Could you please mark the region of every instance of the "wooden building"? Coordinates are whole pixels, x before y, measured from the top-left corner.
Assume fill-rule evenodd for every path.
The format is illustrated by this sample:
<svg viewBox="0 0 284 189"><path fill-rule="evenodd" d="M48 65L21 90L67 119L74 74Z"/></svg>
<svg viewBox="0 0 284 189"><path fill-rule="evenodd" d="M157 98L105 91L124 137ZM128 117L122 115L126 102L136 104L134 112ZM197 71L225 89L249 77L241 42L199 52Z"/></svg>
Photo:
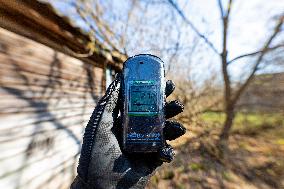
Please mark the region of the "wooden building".
<svg viewBox="0 0 284 189"><path fill-rule="evenodd" d="M110 52L96 41L96 43L85 33L75 26L66 18L59 15L50 5L33 0L22 1L14 0L0 1L0 188L11 189L53 189L68 188L75 175L83 131L99 97L104 93L106 86L106 79L112 77L113 73L120 70L125 57L117 52Z"/></svg>

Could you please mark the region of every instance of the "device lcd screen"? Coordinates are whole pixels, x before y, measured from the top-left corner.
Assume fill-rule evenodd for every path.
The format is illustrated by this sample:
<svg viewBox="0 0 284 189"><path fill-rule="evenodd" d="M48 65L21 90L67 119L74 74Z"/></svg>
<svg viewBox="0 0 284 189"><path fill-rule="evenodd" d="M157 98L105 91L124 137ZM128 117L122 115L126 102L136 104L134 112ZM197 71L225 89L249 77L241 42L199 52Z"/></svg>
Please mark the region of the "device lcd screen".
<svg viewBox="0 0 284 189"><path fill-rule="evenodd" d="M150 82L136 82L131 85L130 86L129 94L130 96L129 112L157 112L158 110L157 97L157 86Z"/></svg>

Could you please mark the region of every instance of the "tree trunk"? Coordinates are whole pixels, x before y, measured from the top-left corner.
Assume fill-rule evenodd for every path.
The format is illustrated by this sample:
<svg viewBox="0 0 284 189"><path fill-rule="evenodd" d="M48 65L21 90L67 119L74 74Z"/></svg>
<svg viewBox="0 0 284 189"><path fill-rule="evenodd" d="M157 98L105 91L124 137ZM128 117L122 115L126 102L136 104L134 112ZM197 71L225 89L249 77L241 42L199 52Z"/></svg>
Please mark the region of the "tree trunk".
<svg viewBox="0 0 284 189"><path fill-rule="evenodd" d="M221 159L225 158L225 153L226 155L229 148L228 147L228 140L230 135L229 134L233 124L233 122L235 115L234 110L234 106L228 108L226 108L225 115L226 113L226 117L222 132L221 133L219 139L218 143L217 141L217 146L219 154L218 155L220 158Z"/></svg>
<svg viewBox="0 0 284 189"><path fill-rule="evenodd" d="M223 129L220 135L220 141L224 141L221 143L227 143L227 142L229 138L229 133L233 124L233 120L235 116L234 109L234 107L229 107L227 108L226 109L226 113L225 111L226 117L225 122L223 128Z"/></svg>

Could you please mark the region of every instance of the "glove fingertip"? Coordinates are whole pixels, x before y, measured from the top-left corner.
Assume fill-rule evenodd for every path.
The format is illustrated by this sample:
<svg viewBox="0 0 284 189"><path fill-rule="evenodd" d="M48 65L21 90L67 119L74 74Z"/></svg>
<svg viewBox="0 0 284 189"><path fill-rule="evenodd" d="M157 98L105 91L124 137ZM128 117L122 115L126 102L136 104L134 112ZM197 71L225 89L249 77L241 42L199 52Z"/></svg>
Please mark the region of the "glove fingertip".
<svg viewBox="0 0 284 189"><path fill-rule="evenodd" d="M173 148L170 145L166 144L166 146L160 149L159 152L159 159L163 162L165 162L170 163L173 159L175 155Z"/></svg>
<svg viewBox="0 0 284 189"><path fill-rule="evenodd" d="M183 112L184 110L184 105L180 102L178 100L174 100L174 101L167 102L165 105L165 115L166 119L176 116L178 114Z"/></svg>
<svg viewBox="0 0 284 189"><path fill-rule="evenodd" d="M171 121L166 121L165 124L164 133L166 140L173 140L185 134L186 132L186 128L180 123L176 121L170 120Z"/></svg>
<svg viewBox="0 0 284 189"><path fill-rule="evenodd" d="M165 92L167 98L175 89L175 85L173 81L171 80L167 80L166 85Z"/></svg>

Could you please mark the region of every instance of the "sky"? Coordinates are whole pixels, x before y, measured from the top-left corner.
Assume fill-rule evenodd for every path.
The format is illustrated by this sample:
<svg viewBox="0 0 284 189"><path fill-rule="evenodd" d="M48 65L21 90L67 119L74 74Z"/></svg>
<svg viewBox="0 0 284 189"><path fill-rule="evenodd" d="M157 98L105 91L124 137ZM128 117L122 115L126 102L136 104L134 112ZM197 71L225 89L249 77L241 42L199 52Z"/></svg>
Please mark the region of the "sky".
<svg viewBox="0 0 284 189"><path fill-rule="evenodd" d="M133 27L128 26L126 30L127 14L131 8L129 1L115 0L99 0L107 10L103 15L105 20L109 22L116 33L120 34L126 31L126 46L127 52L130 56L141 53L151 53L160 56L165 62L169 62L172 51L158 51L159 47L174 48L176 44L175 41L179 41L179 47L182 51L176 60L175 69L179 69L187 74L189 69L196 75L210 75L211 68L218 73L221 67L219 57L215 54L200 40L198 40L199 47L189 56L192 47L195 43L196 35L192 30L173 9L161 0L140 0L140 7L134 10L132 14L134 16L129 19L129 25L133 24ZM259 50L272 31L275 21L272 19L277 15L284 14L284 0L234 0L233 3L229 28L228 47L228 59L231 59L242 54ZM219 52L221 52L222 44L222 29L219 9L218 8L217 0L179 0L175 1L187 17L198 29L202 33L215 45ZM87 30L89 29L82 20L77 17L75 11L67 3L75 0L66 0L62 1L56 0L51 0L50 2L63 14L67 13L75 21L77 25ZM253 59L243 59L229 66L232 78L239 79ZM284 70L284 68L273 67L268 70L270 72L278 72ZM274 41L280 41L284 42L284 32ZM225 8L228 0L221 0ZM186 64L188 69L183 69ZM178 32L183 33L178 36Z"/></svg>
<svg viewBox="0 0 284 189"><path fill-rule="evenodd" d="M284 14L284 0L251 0L247 1L241 0L235 0L233 3L229 28L228 47L228 59L233 59L233 58L246 53L256 51L260 49L271 33L274 26L273 16L281 14ZM194 0L188 1L187 5L183 9L187 16L202 33L206 33L209 27L210 34L208 37L220 52L222 47L222 30L220 16L217 1L209 0ZM244 59L231 65L231 72L237 79L243 72L243 70L246 66L248 60ZM226 1L223 0L224 7L226 7ZM284 38L283 31L281 36L283 41ZM178 1L181 6L183 1Z"/></svg>

